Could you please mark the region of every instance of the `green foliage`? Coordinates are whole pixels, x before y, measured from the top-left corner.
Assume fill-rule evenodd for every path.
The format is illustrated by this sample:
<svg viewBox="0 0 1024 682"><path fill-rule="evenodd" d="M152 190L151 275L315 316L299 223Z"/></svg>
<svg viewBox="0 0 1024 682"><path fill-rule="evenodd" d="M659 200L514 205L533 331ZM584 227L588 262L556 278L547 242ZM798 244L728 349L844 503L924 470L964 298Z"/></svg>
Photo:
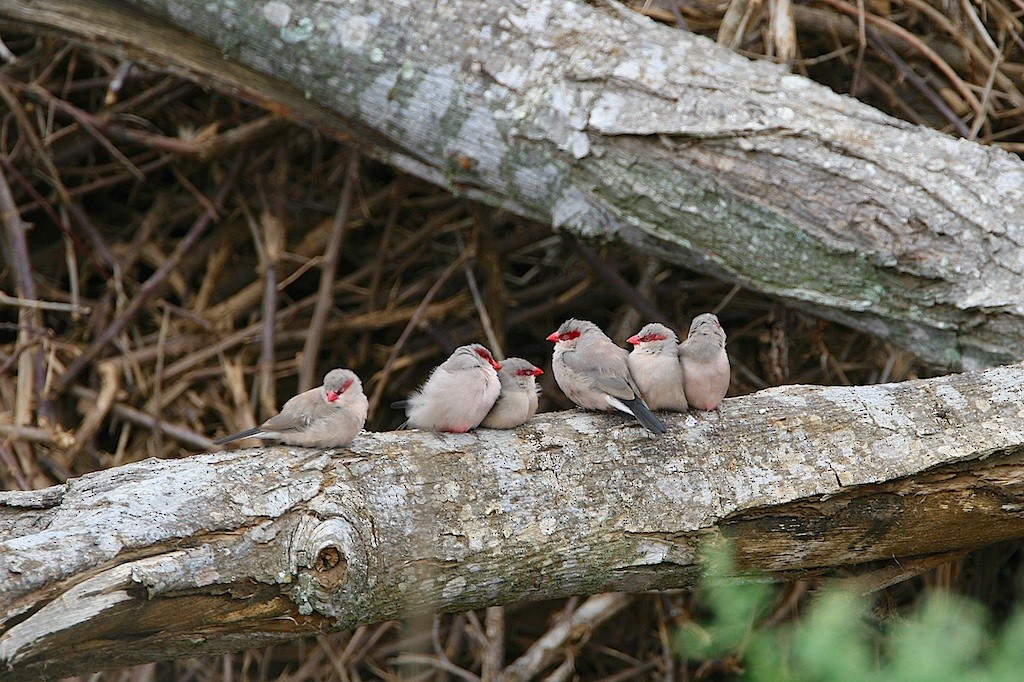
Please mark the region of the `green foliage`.
<svg viewBox="0 0 1024 682"><path fill-rule="evenodd" d="M705 574L696 592L707 612L678 629L674 642L678 656L691 661L736 656L745 671L742 679L802 682L848 681L853 682L960 680L983 682L1021 679L1024 662L1024 609L1019 610L1002 628L992 626L989 614L978 604L959 596L946 593L925 594L907 616L895 616L882 623L870 614L868 601L849 591L827 588L816 593L802 617L787 623L765 624L777 598L775 589L749 576L735 577L732 549L724 540L706 544L701 555Z"/></svg>
<svg viewBox="0 0 1024 682"><path fill-rule="evenodd" d="M773 591L770 585L732 577L735 561L731 545L723 541L705 543L702 554L704 574L699 591L710 612L709 618L703 623L691 621L681 628L676 639L677 650L692 660L723 656L728 653L742 653L750 641L754 627L770 606Z"/></svg>

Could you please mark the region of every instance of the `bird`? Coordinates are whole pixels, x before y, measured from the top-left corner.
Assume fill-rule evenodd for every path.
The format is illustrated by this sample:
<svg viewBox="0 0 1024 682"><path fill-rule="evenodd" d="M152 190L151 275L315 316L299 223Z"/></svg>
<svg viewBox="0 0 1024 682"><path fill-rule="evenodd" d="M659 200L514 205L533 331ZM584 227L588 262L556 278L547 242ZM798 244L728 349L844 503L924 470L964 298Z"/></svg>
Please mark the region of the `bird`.
<svg viewBox="0 0 1024 682"><path fill-rule="evenodd" d="M330 371L324 376L323 385L294 396L285 403L280 413L268 419L259 426L213 441L219 445L242 438L253 437L278 441L291 445L316 448L343 447L349 445L364 426L368 410L368 401L363 392L360 378L351 370L338 368Z"/></svg>
<svg viewBox="0 0 1024 682"><path fill-rule="evenodd" d="M500 393L500 383L497 372L502 366L485 346L477 343L458 347L448 359L433 370L425 383L406 400L393 402L392 407L405 410L408 418L404 426L442 432L464 433L477 427L490 411Z"/></svg>
<svg viewBox="0 0 1024 682"><path fill-rule="evenodd" d="M544 372L524 359L512 357L501 361L502 368L498 373L500 384L500 393L492 408L480 425L485 428L502 429L509 429L519 426L533 417L537 411L540 388L535 379Z"/></svg>
<svg viewBox="0 0 1024 682"><path fill-rule="evenodd" d="M679 351L684 379L684 390L687 401L692 408L709 411L717 409L729 388L730 380L730 364L725 350L726 335L716 315L708 312L694 318L690 326L688 336L680 345Z"/></svg>
<svg viewBox="0 0 1024 682"><path fill-rule="evenodd" d="M679 412L687 412L688 405L684 390L684 377L679 355L679 341L674 331L659 323L651 323L644 326L638 333L626 340L634 346L627 359L629 371L645 402L651 410L671 410Z"/></svg>
<svg viewBox="0 0 1024 682"><path fill-rule="evenodd" d="M628 352L616 345L594 323L584 320L568 319L546 339L555 343L552 364L553 374L560 388L573 403L584 409L604 411L619 410L633 416L650 431L659 435L665 432L665 425L648 409L630 375L627 362Z"/></svg>

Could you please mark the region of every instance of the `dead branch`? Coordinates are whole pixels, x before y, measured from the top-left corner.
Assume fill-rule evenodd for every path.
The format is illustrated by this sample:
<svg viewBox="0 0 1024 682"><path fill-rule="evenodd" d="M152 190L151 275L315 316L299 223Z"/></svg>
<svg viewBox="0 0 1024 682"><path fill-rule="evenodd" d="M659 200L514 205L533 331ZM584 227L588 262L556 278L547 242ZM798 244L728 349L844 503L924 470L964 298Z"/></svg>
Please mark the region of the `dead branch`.
<svg viewBox="0 0 1024 682"><path fill-rule="evenodd" d="M271 447L165 460L152 459L88 475L42 491L0 493L0 643L1 679L65 675L104 667L239 648L437 610L460 611L508 602L612 591L638 591L687 585L694 579L697 544L709 532L735 538L743 566L782 575L821 573L835 567L873 572L1024 534L1024 521L1017 512L1024 500L1024 367L1014 366L934 379L853 388L786 386L726 401L720 415L668 416L669 434L657 440L616 415L546 413L516 431L452 435L412 432L366 433L349 450L323 452Z"/></svg>
<svg viewBox="0 0 1024 682"><path fill-rule="evenodd" d="M770 294L902 345L931 363L952 368L985 366L1024 357L1024 295L1021 291L1024 163L1007 154L902 123L769 63L748 61L702 38L662 26L613 4L535 2L482 6L475 0L447 0L425 13L412 4L382 14L372 1L328 5L310 0L294 0L280 13L249 6L226 31L220 5L189 0L171 19L157 2L116 3L109 0L0 0L0 18L76 35L132 56L159 61L363 145L367 153L422 178L588 237L615 238L658 256ZM974 89L934 50L890 21L869 14L868 23L925 56L976 120L987 116ZM1011 95L1015 89L987 56L996 84ZM850 4L828 0L837 11L857 12ZM338 44L335 35L358 36Z"/></svg>

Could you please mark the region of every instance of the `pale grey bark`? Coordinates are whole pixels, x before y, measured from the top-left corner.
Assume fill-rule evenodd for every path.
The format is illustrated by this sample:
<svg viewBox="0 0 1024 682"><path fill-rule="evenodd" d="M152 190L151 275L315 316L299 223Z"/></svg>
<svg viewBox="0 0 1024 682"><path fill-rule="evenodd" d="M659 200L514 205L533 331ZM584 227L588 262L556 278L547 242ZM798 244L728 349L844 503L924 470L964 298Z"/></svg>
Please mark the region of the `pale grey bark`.
<svg viewBox="0 0 1024 682"><path fill-rule="evenodd" d="M0 0L0 16L72 33L136 56L162 61L322 127L352 135L373 155L421 177L584 236L619 239L669 260L751 287L896 342L932 363L957 369L1010 361L1024 357L1024 164L1014 156L899 121L766 62L751 62L700 37L670 29L609 3L598 8L577 0L442 0L438 2L275 0L248 4L200 0Z"/></svg>
<svg viewBox="0 0 1024 682"><path fill-rule="evenodd" d="M725 401L720 414L666 416L669 434L657 439L623 415L570 412L543 414L517 430L442 435L418 432L364 433L349 450L318 451L273 447L141 462L88 475L42 491L0 493L0 680L62 675L104 667L234 649L426 611L459 611L503 603L609 591L635 591L688 585L696 575L695 554L701 538L718 532L737 539L742 565L772 572L814 572L833 568L911 572L918 560L1023 534L1024 367L1012 366L928 380L853 388L789 386Z"/></svg>

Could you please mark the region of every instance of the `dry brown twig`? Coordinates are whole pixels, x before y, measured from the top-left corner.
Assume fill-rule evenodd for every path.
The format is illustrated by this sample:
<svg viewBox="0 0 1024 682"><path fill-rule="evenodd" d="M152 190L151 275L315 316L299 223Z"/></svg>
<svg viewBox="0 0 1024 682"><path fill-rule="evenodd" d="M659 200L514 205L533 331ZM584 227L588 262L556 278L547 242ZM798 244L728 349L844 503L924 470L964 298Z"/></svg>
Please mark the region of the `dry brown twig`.
<svg viewBox="0 0 1024 682"><path fill-rule="evenodd" d="M337 210L332 225L331 235L321 261L321 271L318 291L302 354L299 371L299 391L305 391L320 383L315 375L328 311L332 304L332 294L338 257L350 218L350 213L356 186L359 180L359 154L352 152L348 161L344 175L344 182Z"/></svg>
<svg viewBox="0 0 1024 682"><path fill-rule="evenodd" d="M422 299L397 340L390 350L375 386L369 404L369 413L372 417L375 413L399 353L422 318L424 312L446 282L463 264L471 259L474 255L467 249L448 265L437 278Z"/></svg>
<svg viewBox="0 0 1024 682"><path fill-rule="evenodd" d="M628 606L632 601L632 596L619 593L598 594L589 598L569 615L564 617L554 625L523 654L503 670L501 679L506 682L532 679L551 663L566 644L572 639L578 646L588 640L598 626Z"/></svg>

